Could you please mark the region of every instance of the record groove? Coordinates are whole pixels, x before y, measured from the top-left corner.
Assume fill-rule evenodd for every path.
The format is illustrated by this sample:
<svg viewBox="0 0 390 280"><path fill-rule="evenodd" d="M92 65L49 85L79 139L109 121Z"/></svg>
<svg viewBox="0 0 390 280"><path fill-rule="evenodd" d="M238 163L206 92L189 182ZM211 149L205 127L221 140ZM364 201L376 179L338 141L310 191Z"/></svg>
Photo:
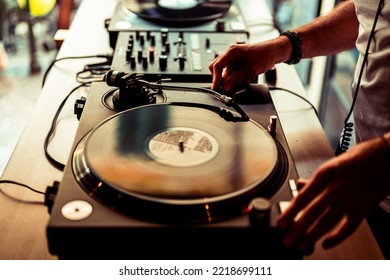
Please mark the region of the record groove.
<svg viewBox="0 0 390 280"><path fill-rule="evenodd" d="M250 195L261 190L263 184L267 185L277 171L281 162L279 147L265 129L253 121L238 123L227 122L211 111L193 106L180 106L166 103L139 107L119 113L101 123L80 142L74 154L73 167L77 181L91 194L111 206L133 214L136 207L146 207L157 210L163 222L181 220L202 222L228 217L230 212L235 215L245 211ZM146 217L146 219L156 219L156 217Z"/></svg>

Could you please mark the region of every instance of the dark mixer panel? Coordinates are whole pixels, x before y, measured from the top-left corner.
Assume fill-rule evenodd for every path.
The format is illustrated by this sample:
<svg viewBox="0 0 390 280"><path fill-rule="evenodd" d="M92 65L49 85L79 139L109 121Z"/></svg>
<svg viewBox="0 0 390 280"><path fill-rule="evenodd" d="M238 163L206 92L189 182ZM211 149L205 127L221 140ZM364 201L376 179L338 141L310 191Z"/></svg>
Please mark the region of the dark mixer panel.
<svg viewBox="0 0 390 280"><path fill-rule="evenodd" d="M110 47L115 48L119 31L159 31L162 27L166 27L173 31L180 31L204 33L230 33L245 32L249 34L246 26L244 22L245 14L242 13L238 5L240 1L210 1L206 0L200 1L163 1L135 0L120 0L111 18L106 21L106 28L109 33ZM196 3L195 7L187 6L184 4L190 4ZM244 0L245 3L257 0ZM168 3L170 7L166 7Z"/></svg>
<svg viewBox="0 0 390 280"><path fill-rule="evenodd" d="M159 31L142 31L120 32L118 38L112 65L112 69L120 71L142 73L147 77L152 79L156 79L158 75L169 78L174 82L211 82L211 75L208 66L213 59L225 50L232 44L241 43L246 43L248 39L247 33L196 33L180 31L170 31L165 27Z"/></svg>

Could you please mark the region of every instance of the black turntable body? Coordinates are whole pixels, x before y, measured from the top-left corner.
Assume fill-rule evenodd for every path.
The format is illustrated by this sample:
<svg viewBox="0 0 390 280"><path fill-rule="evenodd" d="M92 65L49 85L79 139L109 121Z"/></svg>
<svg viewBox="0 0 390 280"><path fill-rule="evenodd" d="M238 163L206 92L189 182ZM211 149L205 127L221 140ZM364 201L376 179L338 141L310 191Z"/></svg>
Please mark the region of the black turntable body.
<svg viewBox="0 0 390 280"><path fill-rule="evenodd" d="M281 240L282 233L275 228L275 219L279 211L279 201L290 201L292 196L289 181L298 178L279 122L274 123L276 130L269 132L270 117L277 115L266 86L257 84L252 86L235 98L251 119L244 121L227 121L212 110L216 108L232 110L208 94L188 91L166 90L157 94L156 103L124 110L114 110L112 100L117 88L108 86L104 83L94 83L90 90L77 133L73 152L66 167L51 214L48 231L49 251L65 259L94 258L103 259L176 259L180 258L233 259L280 259L301 258L300 253L283 246ZM254 199L259 197L268 199L270 207L258 218L251 207ZM198 156L199 146L208 147L208 151ZM179 139L185 139L182 147Z"/></svg>
<svg viewBox="0 0 390 280"><path fill-rule="evenodd" d="M75 111L80 120L72 151L65 168L62 180L53 185L54 204L50 208L51 215L47 229L48 244L51 253L65 259L301 259L303 254L282 244L283 233L275 225L282 203L288 203L296 191L295 182L298 176L267 85L254 83L231 96L210 89L211 76L207 68L211 60L231 44L245 39L247 32L240 29L241 15L234 1L126 1L119 3L111 24L119 27L118 9L124 10L133 20L125 20L132 28L117 30L112 68L105 76L105 82L93 82L87 97L76 102ZM210 29L217 19L225 19L226 26L235 26L231 32L223 32ZM186 13L192 14L194 18L191 24ZM173 7L165 6L175 2Z"/></svg>

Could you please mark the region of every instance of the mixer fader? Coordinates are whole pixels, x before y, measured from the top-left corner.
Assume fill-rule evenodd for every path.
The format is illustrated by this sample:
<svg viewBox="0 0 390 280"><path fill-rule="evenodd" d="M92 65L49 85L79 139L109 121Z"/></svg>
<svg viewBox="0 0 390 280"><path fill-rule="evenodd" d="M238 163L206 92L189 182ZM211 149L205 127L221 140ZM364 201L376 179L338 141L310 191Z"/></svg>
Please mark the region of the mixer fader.
<svg viewBox="0 0 390 280"><path fill-rule="evenodd" d="M230 46L230 45L244 43L248 40L248 35L246 32L232 33L204 33L177 31L169 31L166 27L158 31L143 31L121 32L119 34L112 65L112 69L120 71L141 73L153 79L157 78L157 75L170 78L173 82L211 82L211 76L208 67L211 61Z"/></svg>

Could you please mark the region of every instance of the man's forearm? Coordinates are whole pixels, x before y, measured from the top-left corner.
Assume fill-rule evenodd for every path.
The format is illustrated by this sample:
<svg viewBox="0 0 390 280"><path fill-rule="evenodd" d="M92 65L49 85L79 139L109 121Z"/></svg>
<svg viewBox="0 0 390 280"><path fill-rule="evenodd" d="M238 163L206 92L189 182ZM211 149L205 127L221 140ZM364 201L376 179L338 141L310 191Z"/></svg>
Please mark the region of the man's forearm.
<svg viewBox="0 0 390 280"><path fill-rule="evenodd" d="M338 5L333 11L326 15L319 17L310 23L297 28L293 30L302 38L302 52L303 58L309 58L322 55L331 55L346 50L351 49L355 46L355 42L358 35L359 24L356 16L354 4L352 0L348 0Z"/></svg>

